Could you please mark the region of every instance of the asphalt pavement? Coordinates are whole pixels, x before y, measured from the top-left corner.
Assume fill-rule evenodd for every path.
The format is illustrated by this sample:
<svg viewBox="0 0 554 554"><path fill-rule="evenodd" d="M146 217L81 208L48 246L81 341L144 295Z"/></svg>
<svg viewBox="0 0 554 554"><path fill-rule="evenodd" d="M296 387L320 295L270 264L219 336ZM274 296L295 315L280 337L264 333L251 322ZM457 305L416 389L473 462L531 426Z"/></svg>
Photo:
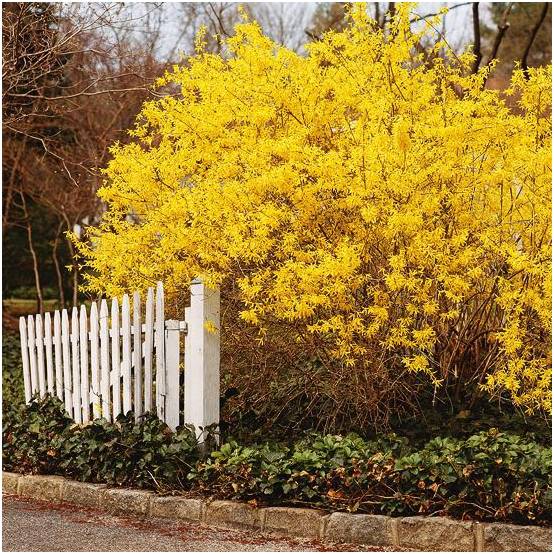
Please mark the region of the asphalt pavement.
<svg viewBox="0 0 554 554"><path fill-rule="evenodd" d="M91 551L114 552L249 551L384 551L384 549L347 545L324 544L317 540L291 539L249 531L220 529L199 523L150 518L146 519L111 515L98 510L78 507L63 503L52 503L10 495L3 495L2 520L2 551L13 552L84 552Z"/></svg>

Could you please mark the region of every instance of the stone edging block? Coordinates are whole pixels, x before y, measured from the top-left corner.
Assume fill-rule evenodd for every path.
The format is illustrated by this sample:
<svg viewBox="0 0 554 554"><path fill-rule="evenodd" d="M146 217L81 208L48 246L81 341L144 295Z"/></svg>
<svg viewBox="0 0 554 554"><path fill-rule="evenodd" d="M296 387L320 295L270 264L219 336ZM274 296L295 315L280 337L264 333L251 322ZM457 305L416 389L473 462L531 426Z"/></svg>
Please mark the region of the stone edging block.
<svg viewBox="0 0 554 554"><path fill-rule="evenodd" d="M177 496L152 496L150 499L150 516L155 517L170 518L182 520L197 521L201 520L203 504L201 500L197 499L190 499Z"/></svg>
<svg viewBox="0 0 554 554"><path fill-rule="evenodd" d="M552 551L552 528L490 523L492 524L484 524L484 543L485 551L493 552L514 551L530 552L541 551Z"/></svg>
<svg viewBox="0 0 554 554"><path fill-rule="evenodd" d="M444 550L444 545L450 545L449 551L474 551L476 546L473 529L473 522L460 521L442 517L430 517L417 516L401 518L398 523L399 546L405 548L416 550L435 551Z"/></svg>
<svg viewBox="0 0 554 554"><path fill-rule="evenodd" d="M120 514L132 513L133 515L148 516L150 509L150 499L156 495L147 491L131 489L117 488L108 488L102 493L101 508L106 510L111 513Z"/></svg>
<svg viewBox="0 0 554 554"><path fill-rule="evenodd" d="M387 546L396 545L394 530L396 523L396 519L381 515L353 514L339 512L335 512L330 515L323 538L335 542L344 542L358 544L366 544L376 546Z"/></svg>
<svg viewBox="0 0 554 554"><path fill-rule="evenodd" d="M263 531L271 532L286 535L315 538L323 538L325 530L325 525L330 516L325 512L313 509L279 507L261 508L264 515L264 520Z"/></svg>
<svg viewBox="0 0 554 554"><path fill-rule="evenodd" d="M64 480L61 491L61 500L70 503L93 508L102 508L102 499L104 491L107 489L106 485L88 483L69 480Z"/></svg>
<svg viewBox="0 0 554 554"><path fill-rule="evenodd" d="M203 522L210 525L222 525L226 527L262 530L262 523L263 511L256 508L245 503L240 503L229 501L220 501L216 500L205 504L203 518Z"/></svg>
<svg viewBox="0 0 554 554"><path fill-rule="evenodd" d="M20 474L2 471L2 489L4 493L11 494L18 494L18 483L20 478Z"/></svg>
<svg viewBox="0 0 554 554"><path fill-rule="evenodd" d="M62 485L65 481L63 477L55 476L29 475L19 477L18 486L18 494L20 495L43 500L57 501L61 501L61 491Z"/></svg>
<svg viewBox="0 0 554 554"><path fill-rule="evenodd" d="M50 501L63 501L83 506L104 509L112 513L198 521L215 526L250 529L290 536L314 538L335 542L402 548L420 551L533 551L552 552L552 528L461 521L442 517L416 517L394 518L386 516L335 512L331 514L314 509L280 507L258 508L242 502L222 501L206 501L181 497L165 497L143 490L112 488L102 485L78 482L55 476L21 475L3 471L2 478L3 492Z"/></svg>

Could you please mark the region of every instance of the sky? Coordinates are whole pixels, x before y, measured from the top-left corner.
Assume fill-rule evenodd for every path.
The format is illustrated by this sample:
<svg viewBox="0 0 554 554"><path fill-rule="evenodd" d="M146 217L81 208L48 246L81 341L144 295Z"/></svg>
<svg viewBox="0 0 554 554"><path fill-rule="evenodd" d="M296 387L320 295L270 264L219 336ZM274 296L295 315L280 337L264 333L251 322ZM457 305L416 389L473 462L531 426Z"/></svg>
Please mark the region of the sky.
<svg viewBox="0 0 554 554"><path fill-rule="evenodd" d="M445 35L450 45L458 51L472 41L472 19L470 2L442 2L438 3L424 2L417 5L416 12L422 15L436 12L446 5L452 9L445 17ZM318 3L314 2L252 2L258 10L265 4L268 14L279 14L287 21L294 22L294 31L290 33L287 39L287 46L294 46L304 41L306 37L305 30ZM185 55L190 54L185 46L191 42L180 39L182 44L178 44L183 31L179 16L180 2L163 2L164 6L163 41L160 41L160 55L163 56L166 52L174 49L176 42ZM490 20L488 13L487 2L480 2L481 20ZM151 9L156 3L134 3L132 10L138 10ZM387 3L381 3L381 11L386 10ZM237 2L237 4L248 4L248 2ZM370 10L373 3L369 2Z"/></svg>

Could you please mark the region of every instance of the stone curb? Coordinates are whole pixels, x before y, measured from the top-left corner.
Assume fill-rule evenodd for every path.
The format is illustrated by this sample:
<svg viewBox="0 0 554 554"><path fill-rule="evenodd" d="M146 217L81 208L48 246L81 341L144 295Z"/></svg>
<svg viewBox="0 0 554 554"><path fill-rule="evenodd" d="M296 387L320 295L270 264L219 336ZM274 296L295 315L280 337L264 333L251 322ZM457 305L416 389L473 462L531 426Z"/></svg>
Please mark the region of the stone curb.
<svg viewBox="0 0 554 554"><path fill-rule="evenodd" d="M257 508L246 503L227 501L212 501L179 497L163 497L149 491L116 488L70 480L57 476L24 476L16 473L2 472L2 488L4 493L52 501L61 501L77 505L102 509L114 513L145 517L149 516L201 522L214 526L255 530L289 536L313 538L331 542L402 548L417 551L552 552L552 529L534 526L520 526L509 524L468 522L441 517L417 517L396 518L385 516L336 512L329 514L321 510L283 507Z"/></svg>

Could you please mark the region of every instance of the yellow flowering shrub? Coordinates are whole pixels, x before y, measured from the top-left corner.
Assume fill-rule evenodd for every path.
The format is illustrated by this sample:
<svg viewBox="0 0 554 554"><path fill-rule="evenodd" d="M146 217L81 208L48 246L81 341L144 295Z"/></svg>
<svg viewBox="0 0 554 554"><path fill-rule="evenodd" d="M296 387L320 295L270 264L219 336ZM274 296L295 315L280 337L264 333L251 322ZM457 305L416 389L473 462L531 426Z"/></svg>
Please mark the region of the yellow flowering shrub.
<svg viewBox="0 0 554 554"><path fill-rule="evenodd" d="M109 207L99 227L89 231L89 242L79 245L89 267L88 290L114 295L163 280L169 293L179 296L196 274L224 286L224 300L237 309L223 312L226 328L256 330L255 346L245 344L244 334L228 331L226 349L291 349L296 359L317 359L317 369L299 387L319 405L357 413L350 418L360 423L386 420L392 412L413 411L424 393L470 406L484 392L503 395L528 412L551 408L551 212L551 67L514 72L511 89L503 93L482 87L488 68L471 75L471 54L438 56L446 46L438 43L435 56L424 58L415 47L431 30L410 31L410 4L399 4L393 22L383 31L357 4L349 27L308 45L305 57L272 43L254 22L241 23L227 42L228 57L201 51L159 80L159 86L178 92L144 104L128 146L115 145L100 195ZM230 368L249 376L266 370L251 357L247 368L230 361Z"/></svg>

